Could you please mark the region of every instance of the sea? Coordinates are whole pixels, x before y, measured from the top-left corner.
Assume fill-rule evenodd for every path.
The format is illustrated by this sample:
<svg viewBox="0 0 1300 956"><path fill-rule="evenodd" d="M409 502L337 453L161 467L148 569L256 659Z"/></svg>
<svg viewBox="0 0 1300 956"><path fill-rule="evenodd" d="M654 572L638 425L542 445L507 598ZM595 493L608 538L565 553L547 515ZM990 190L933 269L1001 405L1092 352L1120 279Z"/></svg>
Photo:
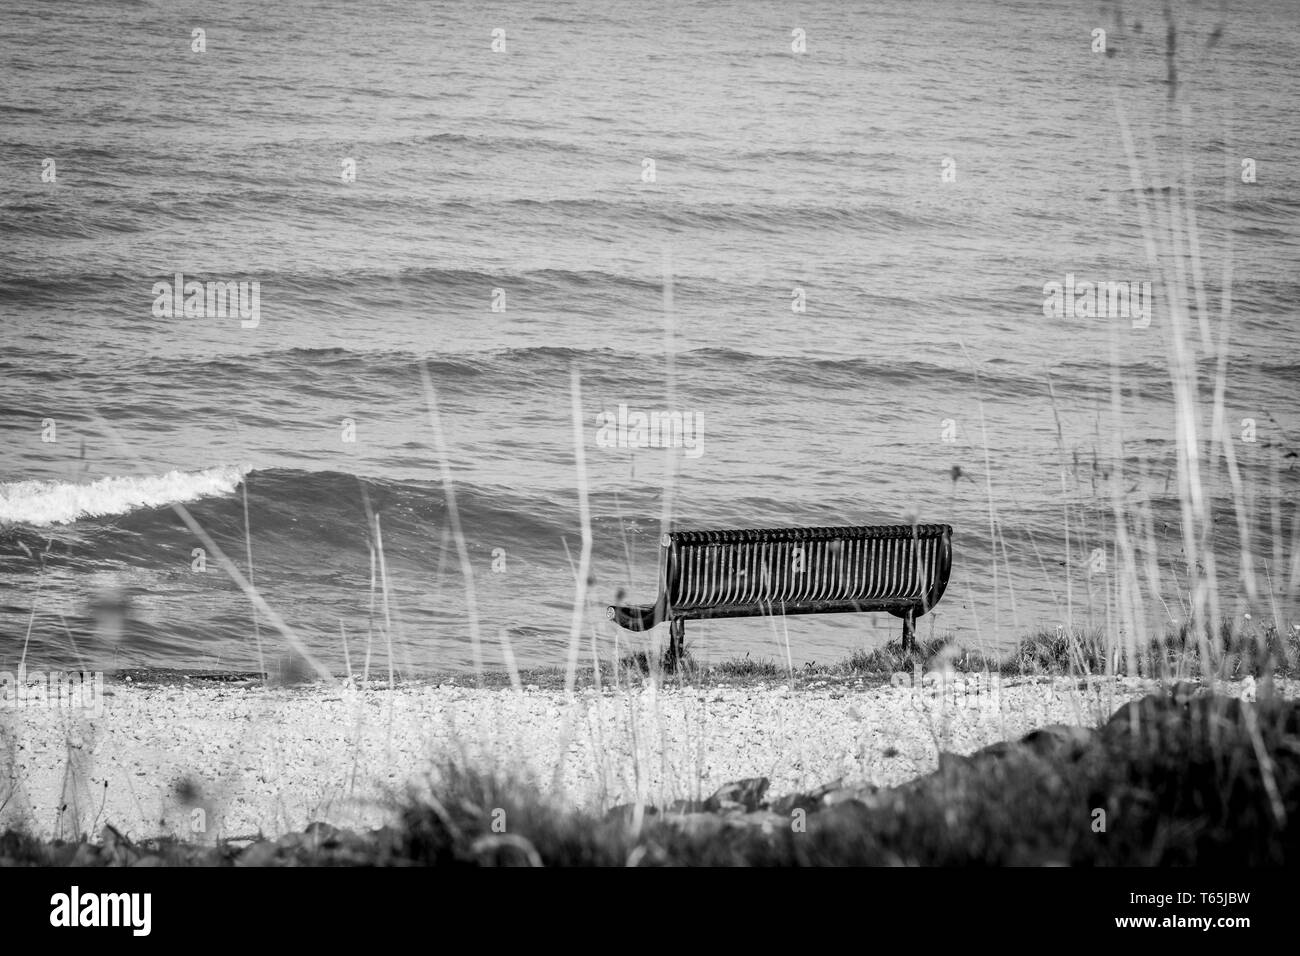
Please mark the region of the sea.
<svg viewBox="0 0 1300 956"><path fill-rule="evenodd" d="M779 2L186 2L32 0L0 15L0 668L294 669L404 676L608 662L663 641L606 621L606 604L654 599L662 530L941 522L953 525L954 567L946 595L918 631L1001 652L1043 629L1122 626L1121 524L1137 522L1159 583L1139 599L1153 626L1187 619L1197 571L1185 536L1188 495L1204 495L1224 614L1266 613L1286 628L1296 619L1300 196L1300 5L1288 0L1236 4L917 0ZM870 613L690 623L686 646L702 661L834 662L899 637L896 617ZM1245 526L1263 596L1247 607L1238 569ZM1198 464L1194 488L1178 465L1180 446Z"/></svg>

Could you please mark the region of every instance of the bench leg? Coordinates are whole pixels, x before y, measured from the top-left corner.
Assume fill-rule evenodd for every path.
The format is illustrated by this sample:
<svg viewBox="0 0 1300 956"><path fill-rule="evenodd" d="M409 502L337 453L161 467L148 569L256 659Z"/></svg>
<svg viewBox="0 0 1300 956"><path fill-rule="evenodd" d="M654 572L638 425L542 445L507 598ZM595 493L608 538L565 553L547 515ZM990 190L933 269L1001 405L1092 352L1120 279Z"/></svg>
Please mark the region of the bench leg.
<svg viewBox="0 0 1300 956"><path fill-rule="evenodd" d="M903 618L903 628L902 645L904 653L911 653L915 647L915 625L914 612L909 610Z"/></svg>
<svg viewBox="0 0 1300 956"><path fill-rule="evenodd" d="M665 664L667 669L674 670L684 657L685 653L684 644L684 635L685 619L674 618L669 621L669 641L665 656Z"/></svg>

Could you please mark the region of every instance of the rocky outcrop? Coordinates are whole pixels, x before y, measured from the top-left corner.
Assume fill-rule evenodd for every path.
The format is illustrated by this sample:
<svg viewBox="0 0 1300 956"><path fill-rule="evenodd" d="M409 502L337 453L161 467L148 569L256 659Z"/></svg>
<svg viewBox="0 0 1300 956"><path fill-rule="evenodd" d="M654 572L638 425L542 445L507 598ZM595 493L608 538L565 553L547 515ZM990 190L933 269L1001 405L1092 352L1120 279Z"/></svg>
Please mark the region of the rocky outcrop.
<svg viewBox="0 0 1300 956"><path fill-rule="evenodd" d="M1215 695L1192 684L1178 684L1165 694L1153 694L1123 705L1100 728L1050 724L1013 741L996 743L965 755L941 753L936 771L890 789L837 782L763 801L764 787L749 779L723 787L705 805L726 827L750 826L769 831L818 825L886 834L928 815L939 829L963 834L959 839L970 843L969 827L998 827L998 816L987 807L1003 793L1027 794L1023 825L1027 831L1058 834L1055 845L1008 850L1004 857L983 862L1091 862L1148 862L1137 843L1107 857L1106 836L1118 821L1136 835L1174 825L1180 814L1191 813L1187 826L1207 828L1201 853L1259 862L1279 862L1296 839L1286 825L1300 814L1300 702L1276 700L1251 702ZM696 833L709 831L694 807L690 813L659 817ZM1233 857L1231 833L1233 826L1251 831L1240 848L1246 857ZM1196 857L1167 862L1199 862ZM748 794L748 802L730 795Z"/></svg>

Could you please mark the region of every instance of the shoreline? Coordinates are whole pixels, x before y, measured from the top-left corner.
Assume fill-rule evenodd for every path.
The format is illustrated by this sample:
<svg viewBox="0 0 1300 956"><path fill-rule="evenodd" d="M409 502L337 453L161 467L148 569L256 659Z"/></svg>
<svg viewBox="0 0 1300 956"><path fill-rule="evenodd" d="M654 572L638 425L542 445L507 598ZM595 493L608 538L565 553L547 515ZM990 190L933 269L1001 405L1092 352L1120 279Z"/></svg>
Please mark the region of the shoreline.
<svg viewBox="0 0 1300 956"><path fill-rule="evenodd" d="M41 839L69 839L111 826L131 841L171 837L201 843L299 832L312 822L366 830L390 824L402 796L425 790L438 767L455 766L535 781L565 805L596 812L641 799L660 805L703 799L728 782L759 776L770 777L772 795L807 791L838 779L855 786L893 787L935 770L943 753L963 755L1055 723L1095 727L1122 705L1170 683L1140 678L1009 677L980 683L961 673L942 683L894 686L887 675L812 675L796 681L751 676L703 684L643 682L621 688L578 686L571 696L554 687L520 677L520 691L503 674L497 687L472 687L433 678L361 687L346 682L263 687L250 675L123 670L105 684L103 713L98 718L53 705L0 710L0 750L10 770L0 781L0 832L11 828ZM1250 680L1205 683L1221 693L1250 700L1258 687ZM1300 680L1277 678L1270 691L1287 699L1300 698Z"/></svg>

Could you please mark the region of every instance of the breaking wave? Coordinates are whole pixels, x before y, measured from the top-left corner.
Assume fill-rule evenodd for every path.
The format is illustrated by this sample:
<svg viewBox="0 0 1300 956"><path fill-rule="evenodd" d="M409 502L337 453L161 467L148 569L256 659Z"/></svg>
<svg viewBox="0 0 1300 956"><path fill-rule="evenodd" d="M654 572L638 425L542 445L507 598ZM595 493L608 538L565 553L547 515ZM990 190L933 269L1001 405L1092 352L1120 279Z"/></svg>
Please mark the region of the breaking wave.
<svg viewBox="0 0 1300 956"><path fill-rule="evenodd" d="M72 523L82 518L125 514L134 510L186 502L209 496L231 494L250 469L244 466L218 466L194 472L172 471L158 476L108 476L88 483L30 480L0 483L0 523L42 526Z"/></svg>

